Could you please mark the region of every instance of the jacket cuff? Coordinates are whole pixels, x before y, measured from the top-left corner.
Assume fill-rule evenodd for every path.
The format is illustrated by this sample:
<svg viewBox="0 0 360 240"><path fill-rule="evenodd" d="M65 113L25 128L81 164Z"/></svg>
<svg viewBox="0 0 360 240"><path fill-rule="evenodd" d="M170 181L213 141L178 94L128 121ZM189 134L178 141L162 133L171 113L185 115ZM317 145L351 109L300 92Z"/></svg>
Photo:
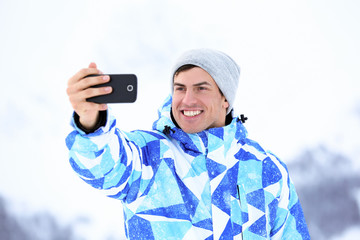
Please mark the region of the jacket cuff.
<svg viewBox="0 0 360 240"><path fill-rule="evenodd" d="M105 126L107 121L107 112L106 110L104 111L100 111L98 120L95 126L91 129L87 129L82 126L79 120L79 115L75 112L74 111L73 118L73 122L74 126L78 131L82 133L87 134L93 133L100 128Z"/></svg>

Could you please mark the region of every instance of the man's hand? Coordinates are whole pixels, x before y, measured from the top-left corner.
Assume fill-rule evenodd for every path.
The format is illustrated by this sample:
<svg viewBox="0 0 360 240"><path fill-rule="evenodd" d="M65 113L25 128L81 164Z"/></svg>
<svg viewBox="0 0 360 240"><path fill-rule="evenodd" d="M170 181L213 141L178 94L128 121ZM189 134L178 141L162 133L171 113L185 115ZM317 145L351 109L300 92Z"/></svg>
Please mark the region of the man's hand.
<svg viewBox="0 0 360 240"><path fill-rule="evenodd" d="M81 125L85 128L90 130L96 125L99 116L99 112L107 109L107 104L99 104L91 102L87 102L86 99L92 97L111 93L112 89L111 87L93 88L89 88L92 86L108 82L110 79L108 75L84 78L89 75L97 74L101 74L101 71L98 70L95 63L90 63L88 68L85 68L81 70L72 77L68 81L67 93L69 97L70 102L74 110L79 116L79 120Z"/></svg>

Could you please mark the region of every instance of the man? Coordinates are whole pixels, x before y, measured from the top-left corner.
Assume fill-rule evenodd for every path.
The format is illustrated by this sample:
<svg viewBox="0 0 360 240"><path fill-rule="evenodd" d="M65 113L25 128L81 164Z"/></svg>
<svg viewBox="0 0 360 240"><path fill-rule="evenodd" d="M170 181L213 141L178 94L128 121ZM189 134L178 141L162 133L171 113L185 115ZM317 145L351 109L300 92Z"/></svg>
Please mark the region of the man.
<svg viewBox="0 0 360 240"><path fill-rule="evenodd" d="M228 56L221 52L209 49L195 49L187 52L179 58L174 67L172 79L173 91L159 111L159 119L155 121L151 131L138 130L128 133L119 130L116 125L116 121L105 105L86 102L86 98L111 92L108 88L93 89L88 87L110 80L107 76L83 78L88 75L100 73L95 64L90 64L89 68L81 70L69 80L68 94L75 111L72 124L75 129L67 138L66 142L70 152L70 163L74 170L85 182L102 191L108 196L122 201L124 210L126 235L130 239L245 239L249 240L264 239L310 239L300 204L293 184L290 179L285 164L266 151L257 143L247 138L247 133L240 118L233 116L233 106L238 85L240 71L238 65Z"/></svg>

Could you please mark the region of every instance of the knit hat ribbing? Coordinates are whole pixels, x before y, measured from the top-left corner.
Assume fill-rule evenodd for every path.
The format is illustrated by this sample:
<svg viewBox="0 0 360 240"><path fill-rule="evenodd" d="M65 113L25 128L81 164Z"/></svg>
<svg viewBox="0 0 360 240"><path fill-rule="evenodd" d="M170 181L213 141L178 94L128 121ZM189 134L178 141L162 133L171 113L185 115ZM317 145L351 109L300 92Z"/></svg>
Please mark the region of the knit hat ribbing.
<svg viewBox="0 0 360 240"><path fill-rule="evenodd" d="M198 49L190 50L184 53L176 62L173 68L172 75L172 82L174 77L175 72L182 66L190 64L197 66L205 70L214 80L224 95L229 104L229 107L227 111L227 115L232 110L235 99L239 81L240 72L240 68L234 60L224 53L216 50L208 49L202 48L204 49Z"/></svg>

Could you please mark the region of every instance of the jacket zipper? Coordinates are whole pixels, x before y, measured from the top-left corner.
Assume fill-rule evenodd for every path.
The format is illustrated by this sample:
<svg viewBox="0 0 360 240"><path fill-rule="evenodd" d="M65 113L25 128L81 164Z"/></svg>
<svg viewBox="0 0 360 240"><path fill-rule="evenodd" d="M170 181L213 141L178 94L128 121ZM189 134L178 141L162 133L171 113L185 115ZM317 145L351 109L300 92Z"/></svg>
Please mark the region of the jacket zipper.
<svg viewBox="0 0 360 240"><path fill-rule="evenodd" d="M241 202L240 194L240 190L239 185L236 185L239 199L238 202L239 200L240 209L242 209ZM243 240L243 233L244 229L242 229L242 231L238 237L237 236L236 240ZM242 224L243 226L243 222L242 220Z"/></svg>

